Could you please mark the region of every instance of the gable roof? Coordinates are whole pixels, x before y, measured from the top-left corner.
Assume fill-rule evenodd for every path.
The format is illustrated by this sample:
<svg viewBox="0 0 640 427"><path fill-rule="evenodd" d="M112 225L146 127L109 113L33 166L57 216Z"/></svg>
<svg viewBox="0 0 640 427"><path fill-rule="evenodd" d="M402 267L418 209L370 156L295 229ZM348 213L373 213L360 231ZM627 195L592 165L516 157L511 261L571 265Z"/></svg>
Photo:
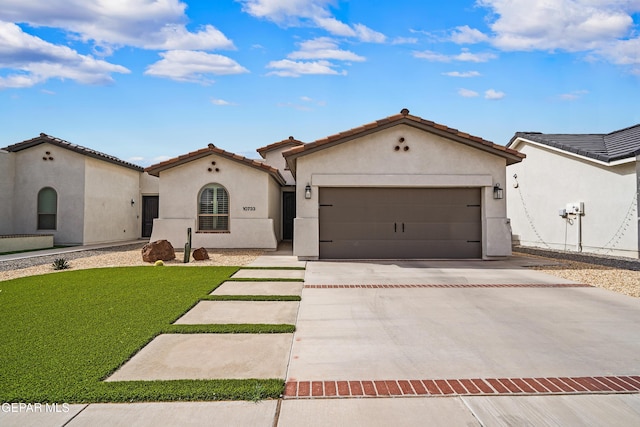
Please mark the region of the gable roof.
<svg viewBox="0 0 640 427"><path fill-rule="evenodd" d="M640 154L640 123L633 126L615 131L607 134L545 134L537 132L517 132L507 145L507 148L517 144L518 139L524 139L535 142L564 151L608 163L635 157Z"/></svg>
<svg viewBox="0 0 640 427"><path fill-rule="evenodd" d="M261 157L265 158L265 154L270 151L280 148L291 145L296 146L304 145L304 143L300 141L295 139L293 136L289 136L289 138L278 142L273 143L263 147L259 148L256 150L261 156Z"/></svg>
<svg viewBox="0 0 640 427"><path fill-rule="evenodd" d="M210 143L207 147L187 154L152 165L143 169L151 175L158 177L161 172L172 168L213 154L268 173L281 185L285 185L285 180L277 169L261 162L247 158L231 152L226 151L216 147Z"/></svg>
<svg viewBox="0 0 640 427"><path fill-rule="evenodd" d="M517 151L494 143L479 137L430 121L409 114L409 109L403 109L400 113L392 116L321 139L282 152L291 170L295 173L295 159L299 157L386 129L402 124L414 127L492 154L505 158L508 165L522 161L525 155Z"/></svg>
<svg viewBox="0 0 640 427"><path fill-rule="evenodd" d="M74 144L64 140L48 135L44 133L40 133L38 137L23 141L4 148L2 149L11 152L18 152L42 144L47 143L85 155L94 158L141 172L144 170L142 167L129 162L124 161L118 158L89 148Z"/></svg>

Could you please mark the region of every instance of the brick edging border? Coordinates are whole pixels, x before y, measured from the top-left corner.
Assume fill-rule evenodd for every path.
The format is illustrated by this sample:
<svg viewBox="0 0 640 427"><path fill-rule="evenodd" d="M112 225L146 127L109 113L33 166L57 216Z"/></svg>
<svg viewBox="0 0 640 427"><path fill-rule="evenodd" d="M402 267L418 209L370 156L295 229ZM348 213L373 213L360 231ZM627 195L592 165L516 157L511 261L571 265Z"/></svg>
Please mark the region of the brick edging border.
<svg viewBox="0 0 640 427"><path fill-rule="evenodd" d="M566 284L305 284L303 288L320 289L329 289L342 288L349 289L370 288L374 289L383 288L563 288L586 287L592 287L591 285L585 284L575 284L570 283Z"/></svg>
<svg viewBox="0 0 640 427"><path fill-rule="evenodd" d="M598 376L596 377L565 377L457 379L409 380L362 380L340 381L290 381L285 384L284 399L307 398L328 398L412 396L458 396L481 395L541 395L611 393L640 393L640 376Z"/></svg>

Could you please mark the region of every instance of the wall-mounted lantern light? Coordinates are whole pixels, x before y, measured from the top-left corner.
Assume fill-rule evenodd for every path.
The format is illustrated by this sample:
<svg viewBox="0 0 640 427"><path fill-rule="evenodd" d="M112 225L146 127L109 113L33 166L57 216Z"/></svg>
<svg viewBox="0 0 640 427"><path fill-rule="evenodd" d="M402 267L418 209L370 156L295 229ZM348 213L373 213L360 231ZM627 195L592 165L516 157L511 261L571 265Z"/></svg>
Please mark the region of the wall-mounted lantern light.
<svg viewBox="0 0 640 427"><path fill-rule="evenodd" d="M133 205L134 207L135 202L136 201L132 198L130 202L132 207Z"/></svg>
<svg viewBox="0 0 640 427"><path fill-rule="evenodd" d="M493 198L496 199L503 199L504 195L503 193L503 189L501 188L499 183L498 183L494 185L493 190Z"/></svg>
<svg viewBox="0 0 640 427"><path fill-rule="evenodd" d="M305 188L305 199L311 199L311 187L308 183Z"/></svg>

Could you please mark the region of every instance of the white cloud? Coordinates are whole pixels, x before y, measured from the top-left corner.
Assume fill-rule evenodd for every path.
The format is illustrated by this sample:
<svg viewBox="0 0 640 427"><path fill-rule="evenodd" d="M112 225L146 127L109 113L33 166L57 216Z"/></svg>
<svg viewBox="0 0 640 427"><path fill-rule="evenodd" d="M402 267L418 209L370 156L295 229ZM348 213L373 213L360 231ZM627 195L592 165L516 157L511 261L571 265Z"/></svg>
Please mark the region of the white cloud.
<svg viewBox="0 0 640 427"><path fill-rule="evenodd" d="M519 51L544 50L552 51L559 50L593 53L597 56L615 64L626 65L640 64L640 39L632 17L640 11L640 0L553 0L477 0L478 5L491 9L490 29L494 32L491 41L494 46L504 50ZM595 58L589 53L588 58Z"/></svg>
<svg viewBox="0 0 640 427"><path fill-rule="evenodd" d="M503 92L497 91L493 89L490 89L485 91L485 99L492 100L499 100L504 98L505 97L505 93Z"/></svg>
<svg viewBox="0 0 640 427"><path fill-rule="evenodd" d="M111 0L49 0L45 1L33 0L3 0L0 12L0 20L24 23L37 27L41 26L61 28L85 42L92 41L98 45L115 46L122 46L126 45L148 49L171 50L180 49L193 50L232 49L234 44L212 25L207 25L194 32L188 31L185 24L187 19L185 14L186 4L178 0L160 0L156 1L140 0L115 1Z"/></svg>
<svg viewBox="0 0 640 427"><path fill-rule="evenodd" d="M211 98L210 100L212 104L219 106L227 106L236 105L232 103L222 99Z"/></svg>
<svg viewBox="0 0 640 427"><path fill-rule="evenodd" d="M4 77L0 77L0 88L24 88L33 86L51 79L68 79L84 84L108 84L113 82L112 73L130 73L127 68L101 60L95 58L89 55L82 55L67 46L54 45L39 38L28 34L15 24L0 21L0 68L7 68L16 70L16 74L9 74Z"/></svg>
<svg viewBox="0 0 640 427"><path fill-rule="evenodd" d="M464 72L454 71L450 71L452 72L446 72L441 74L452 77L466 78L477 77L482 75L477 71L468 71Z"/></svg>
<svg viewBox="0 0 640 427"><path fill-rule="evenodd" d="M466 49L462 49L461 53L454 55L447 55L428 50L422 51L415 51L413 54L414 57L434 62L450 62L454 61L479 63L498 58L496 54L488 52L480 53L473 53Z"/></svg>
<svg viewBox="0 0 640 427"><path fill-rule="evenodd" d="M245 12L255 17L267 19L284 26L298 26L309 25L321 28L333 35L345 37L355 37L364 42L382 43L386 40L386 36L369 28L362 24L349 25L336 19L330 11L329 7L335 4L335 0L235 0L241 3Z"/></svg>
<svg viewBox="0 0 640 427"><path fill-rule="evenodd" d="M321 37L300 43L300 50L294 52L286 56L290 59L332 59L344 61L355 61L359 62L365 60L365 58L349 51L339 49L336 41L327 37Z"/></svg>
<svg viewBox="0 0 640 427"><path fill-rule="evenodd" d="M206 84L213 82L205 76L212 74L217 75L242 74L249 71L240 65L235 61L225 56L196 51L175 50L161 53L159 54L163 59L149 66L144 74L159 77L169 78L178 81Z"/></svg>
<svg viewBox="0 0 640 427"><path fill-rule="evenodd" d="M279 61L273 61L268 64L267 68L276 70L275 71L269 72L268 75L274 75L282 77L299 77L302 75L347 75L346 71L339 72L334 69L335 65L326 60L312 61L307 62L299 61L292 61L288 59L284 59Z"/></svg>
<svg viewBox="0 0 640 427"><path fill-rule="evenodd" d="M578 90L568 93L561 94L558 96L560 100L567 101L572 101L576 100L589 93L587 90Z"/></svg>
<svg viewBox="0 0 640 427"><path fill-rule="evenodd" d="M395 45L406 44L416 44L418 41L418 39L414 37L395 37L391 42L391 44Z"/></svg>
<svg viewBox="0 0 640 427"><path fill-rule="evenodd" d="M466 25L457 27L451 34L451 41L458 44L471 44L483 42L486 42L490 39L487 35L476 29L473 29Z"/></svg>
<svg viewBox="0 0 640 427"><path fill-rule="evenodd" d="M466 98L470 98L479 96L479 93L475 91L463 88L461 88L458 90L458 94L461 96Z"/></svg>

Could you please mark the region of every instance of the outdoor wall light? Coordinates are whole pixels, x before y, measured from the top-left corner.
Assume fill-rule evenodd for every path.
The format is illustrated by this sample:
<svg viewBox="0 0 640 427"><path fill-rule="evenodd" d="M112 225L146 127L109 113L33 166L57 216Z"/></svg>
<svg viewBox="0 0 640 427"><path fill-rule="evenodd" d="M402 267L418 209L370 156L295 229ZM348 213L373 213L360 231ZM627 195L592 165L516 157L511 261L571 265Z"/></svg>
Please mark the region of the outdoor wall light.
<svg viewBox="0 0 640 427"><path fill-rule="evenodd" d="M305 188L305 199L311 199L311 188L309 184L307 184Z"/></svg>
<svg viewBox="0 0 640 427"><path fill-rule="evenodd" d="M503 193L503 189L501 188L499 183L498 183L494 185L493 190L493 198L496 199L503 199L504 195Z"/></svg>
<svg viewBox="0 0 640 427"><path fill-rule="evenodd" d="M135 202L136 201L132 198L130 202L132 207L133 205L134 207Z"/></svg>

